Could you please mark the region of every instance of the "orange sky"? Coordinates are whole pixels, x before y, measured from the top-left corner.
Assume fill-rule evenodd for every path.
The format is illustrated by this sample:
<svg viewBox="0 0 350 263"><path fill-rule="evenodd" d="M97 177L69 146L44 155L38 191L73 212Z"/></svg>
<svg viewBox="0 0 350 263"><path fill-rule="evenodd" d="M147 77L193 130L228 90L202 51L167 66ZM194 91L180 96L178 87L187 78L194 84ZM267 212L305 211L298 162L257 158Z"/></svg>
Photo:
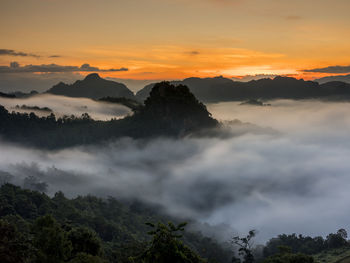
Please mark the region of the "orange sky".
<svg viewBox="0 0 350 263"><path fill-rule="evenodd" d="M102 68L129 68L128 72L103 72L101 76L141 79L177 79L193 76L201 77L223 75L227 77L260 74L286 74L309 79L332 74L322 73L303 73L299 70L339 65L344 66L350 65L350 20L349 16L350 0L297 0L293 1L279 0L113 0L1 0L0 19L1 49L8 49L37 55L41 57L4 55L0 56L0 65L7 65L14 60L23 65L53 64L76 66L88 63L92 66ZM57 54L61 57L49 57Z"/></svg>

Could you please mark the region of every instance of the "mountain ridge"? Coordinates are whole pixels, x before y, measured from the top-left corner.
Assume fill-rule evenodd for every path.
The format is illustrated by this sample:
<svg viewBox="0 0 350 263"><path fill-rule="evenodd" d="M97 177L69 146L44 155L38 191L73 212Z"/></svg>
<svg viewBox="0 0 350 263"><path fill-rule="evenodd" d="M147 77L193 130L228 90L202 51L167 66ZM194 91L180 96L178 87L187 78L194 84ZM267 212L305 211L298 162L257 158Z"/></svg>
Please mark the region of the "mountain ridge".
<svg viewBox="0 0 350 263"><path fill-rule="evenodd" d="M109 80L104 79L100 77L97 73L93 73L88 75L82 80L77 80L72 84L68 84L60 82L45 92L48 93L58 95L62 95L70 97L85 97L93 99L98 99L104 97L110 96L115 97L122 97L132 99L134 98L134 93L130 90L124 84Z"/></svg>
<svg viewBox="0 0 350 263"><path fill-rule="evenodd" d="M322 84L320 84L314 81L306 81L302 79L298 79L287 77L278 76L273 79L268 78L256 80L252 80L248 82L235 81L219 76L220 77L208 78L188 78L181 81L171 81L170 83L177 85L181 84L188 86L191 92L200 100L204 102L238 101L253 99L261 99L265 100L274 99L309 99L316 98L321 99L350 99L350 84L343 82L329 82ZM149 84L136 93L136 97L139 101L143 101L148 95L154 84Z"/></svg>

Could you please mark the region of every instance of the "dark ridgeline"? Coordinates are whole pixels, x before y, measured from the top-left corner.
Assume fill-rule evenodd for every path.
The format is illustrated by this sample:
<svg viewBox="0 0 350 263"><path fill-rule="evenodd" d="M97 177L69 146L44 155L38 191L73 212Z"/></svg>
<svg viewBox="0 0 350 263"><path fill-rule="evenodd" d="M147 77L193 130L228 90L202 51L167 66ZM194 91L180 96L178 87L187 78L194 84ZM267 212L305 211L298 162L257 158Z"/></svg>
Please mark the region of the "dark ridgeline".
<svg viewBox="0 0 350 263"><path fill-rule="evenodd" d="M170 83L176 85L186 85L190 90L200 101L207 102L242 101L254 100L289 99L312 99L339 100L350 101L350 90L349 75L324 78L317 81L310 81L298 80L294 78L277 76L273 79L268 78L246 82L235 81L221 76L212 78L188 78L181 81L171 81ZM93 73L86 76L84 80L79 80L72 84L67 84L60 82L47 91L47 93L72 97L84 97L94 99L101 99L107 101L125 103L133 108L136 103L128 100L135 100L142 102L148 97L155 83L146 86L134 95L124 84L101 78L97 73ZM4 93L0 93L0 97L29 97L38 94L35 90L29 93L15 92L8 94Z"/></svg>
<svg viewBox="0 0 350 263"><path fill-rule="evenodd" d="M58 83L46 92L57 95L61 95L71 97L84 97L88 98L97 99L108 96L115 97L134 98L133 92L128 89L124 84L113 81L102 79L97 73L93 73L86 76L84 80L79 80L72 84L66 84L62 82Z"/></svg>
<svg viewBox="0 0 350 263"><path fill-rule="evenodd" d="M6 93L0 92L0 97L9 98L16 98L16 96L15 95Z"/></svg>
<svg viewBox="0 0 350 263"><path fill-rule="evenodd" d="M186 86L174 86L167 82L163 82L156 85L143 106L134 111L133 115L120 120L102 121L96 121L91 119L88 114L83 114L82 118L70 117L56 118L54 114L41 118L32 113L28 114L14 113L9 113L4 107L0 106L0 135L5 139L19 143L32 145L47 148L59 148L76 145L95 143L120 137L145 138L164 136L179 137L207 129L214 128L218 125L217 121L211 117L205 106L196 99Z"/></svg>
<svg viewBox="0 0 350 263"><path fill-rule="evenodd" d="M172 84L182 84L188 86L191 92L200 100L204 102L239 101L243 101L253 99L261 99L265 100L274 99L310 99L314 98L319 99L346 100L350 100L350 84L342 82L330 82L322 84L312 81L296 80L298 79L287 77L280 77L280 76L273 79L266 79L254 80L247 82L240 82L221 77L209 78L189 78L182 81L173 81ZM146 86L136 94L136 98L140 101L144 101L146 99L154 84L150 84Z"/></svg>

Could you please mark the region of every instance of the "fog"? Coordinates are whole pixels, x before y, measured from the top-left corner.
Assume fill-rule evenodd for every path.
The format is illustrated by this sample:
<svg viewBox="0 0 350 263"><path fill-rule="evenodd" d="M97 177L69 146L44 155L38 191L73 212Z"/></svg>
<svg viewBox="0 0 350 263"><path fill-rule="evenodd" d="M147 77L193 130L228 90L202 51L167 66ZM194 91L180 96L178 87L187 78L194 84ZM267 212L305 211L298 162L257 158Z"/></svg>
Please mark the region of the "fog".
<svg viewBox="0 0 350 263"><path fill-rule="evenodd" d="M132 113L130 109L120 104L100 102L85 98L73 98L48 94L41 94L26 98L8 98L0 97L0 105L3 105L8 111L29 112L34 112L31 110L16 109L16 105L23 106L21 105L33 106L37 106L41 108L46 107L50 108L57 117L61 117L64 115L73 115L80 117L84 113L88 113L94 120L108 120L112 118L120 118ZM39 111L34 111L39 116L45 116L51 114L51 112Z"/></svg>
<svg viewBox="0 0 350 263"><path fill-rule="evenodd" d="M257 240L262 241L282 233L301 233L309 235L324 235L341 228L350 229L348 202L350 195L350 113L350 103L331 103L312 101L295 101L282 100L269 102L273 105L264 107L243 105L236 103L223 103L208 105L208 109L217 118L226 123L225 132L231 136L203 137L199 138L191 137L176 140L161 138L149 141L140 141L124 138L104 145L78 147L57 151L44 151L18 147L2 141L0 147L0 180L7 181L28 187L44 189L42 182L46 182L48 195L60 190L70 197L90 193L102 196L113 196L119 198L136 198L146 202L160 205L168 212L174 215L188 217L214 226L224 224L230 226L226 231L228 235L236 231L243 234L252 229L258 230ZM242 123L237 121L229 122L238 118Z"/></svg>

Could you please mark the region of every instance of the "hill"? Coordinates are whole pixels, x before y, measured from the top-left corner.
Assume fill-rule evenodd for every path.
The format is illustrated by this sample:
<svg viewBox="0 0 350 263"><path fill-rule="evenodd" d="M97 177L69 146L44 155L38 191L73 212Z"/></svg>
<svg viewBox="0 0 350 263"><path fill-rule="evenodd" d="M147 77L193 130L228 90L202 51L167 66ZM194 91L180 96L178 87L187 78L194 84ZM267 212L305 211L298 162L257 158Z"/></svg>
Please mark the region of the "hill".
<svg viewBox="0 0 350 263"><path fill-rule="evenodd" d="M273 99L309 99L313 98L324 99L350 99L350 84L339 82L331 82L320 84L316 82L300 80L294 78L277 76L273 79L264 79L254 80L247 82L240 82L221 77L209 78L189 78L182 81L173 81L172 84L178 85L180 84L188 86L191 92L200 100L204 102L237 101L240 101L254 99L262 99L266 100ZM136 94L136 98L141 101L145 99L154 85L153 83L146 86Z"/></svg>
<svg viewBox="0 0 350 263"><path fill-rule="evenodd" d="M54 251L65 252L71 250L68 254L68 260L62 261L51 260L50 262L118 262L122 263L130 262L128 257L139 255L144 249L149 238L147 232L151 230L145 223L150 222L167 222L171 220L176 222L176 219L162 215L157 208L147 206L139 202L129 201L122 202L113 198L103 199L93 196L80 196L73 199L66 198L62 192L58 192L52 198L41 192L26 190L10 184L5 184L0 187L0 254L1 262L49 262L44 260L35 260L35 258L51 254L53 258L64 256ZM225 249L217 242L200 234L184 231L183 242L199 253L210 262L228 263L233 255L231 251ZM107 261L78 261L73 259L78 252L83 252L91 257L102 258ZM20 258L26 255L25 260L8 261L4 260L4 254ZM65 250L61 249L63 240L67 243L71 243ZM33 253L34 260L30 260Z"/></svg>
<svg viewBox="0 0 350 263"><path fill-rule="evenodd" d="M84 97L88 98L97 99L104 97L115 97L134 98L133 92L128 89L124 84L109 80L102 79L97 73L93 73L86 76L84 80L79 80L72 84L66 84L62 82L58 83L46 92L57 95L61 95L71 97Z"/></svg>
<svg viewBox="0 0 350 263"><path fill-rule="evenodd" d="M90 144L122 137L143 138L150 138L159 136L180 137L200 131L217 127L218 123L211 115L203 104L196 99L186 86L174 86L166 82L156 84L145 103L145 105L136 110L133 115L124 118L119 120L113 119L109 121L96 121L90 118L88 114L83 114L82 118L74 117L64 117L56 119L54 114L40 118L33 113L28 114L14 113L9 113L5 108L0 105L0 134L3 139L34 146L48 148L61 148L75 145Z"/></svg>
<svg viewBox="0 0 350 263"><path fill-rule="evenodd" d="M350 261L350 248L348 247L344 247L340 248L327 250L325 250L320 253L313 255L314 258L316 263L349 263Z"/></svg>

